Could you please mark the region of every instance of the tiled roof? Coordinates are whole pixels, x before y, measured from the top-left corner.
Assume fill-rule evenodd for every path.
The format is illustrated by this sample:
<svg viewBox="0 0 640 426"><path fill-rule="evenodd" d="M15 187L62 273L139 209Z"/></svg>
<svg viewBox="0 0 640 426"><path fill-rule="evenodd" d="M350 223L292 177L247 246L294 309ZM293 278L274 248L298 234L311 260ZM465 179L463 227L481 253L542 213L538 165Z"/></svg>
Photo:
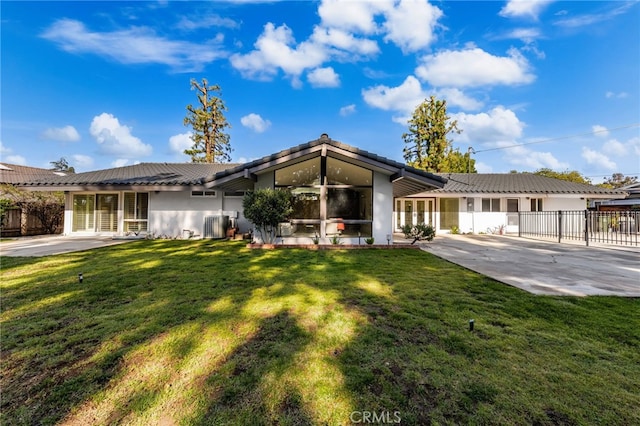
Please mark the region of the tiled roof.
<svg viewBox="0 0 640 426"><path fill-rule="evenodd" d="M82 173L71 174L64 176L52 176L44 178L15 182L27 186L67 186L90 185L121 185L125 186L136 185L199 185L216 173L238 165L234 163L217 163L213 164L201 163L142 163L134 165Z"/></svg>
<svg viewBox="0 0 640 426"><path fill-rule="evenodd" d="M0 183L16 184L18 183L37 180L45 178L55 178L64 176L64 173L52 171L52 170L12 164L6 163L0 163Z"/></svg>
<svg viewBox="0 0 640 426"><path fill-rule="evenodd" d="M565 181L529 173L487 174L441 173L439 175L448 179L448 181L443 188L431 191L439 193L470 193L493 194L573 194L624 195L626 191L609 189L596 186Z"/></svg>

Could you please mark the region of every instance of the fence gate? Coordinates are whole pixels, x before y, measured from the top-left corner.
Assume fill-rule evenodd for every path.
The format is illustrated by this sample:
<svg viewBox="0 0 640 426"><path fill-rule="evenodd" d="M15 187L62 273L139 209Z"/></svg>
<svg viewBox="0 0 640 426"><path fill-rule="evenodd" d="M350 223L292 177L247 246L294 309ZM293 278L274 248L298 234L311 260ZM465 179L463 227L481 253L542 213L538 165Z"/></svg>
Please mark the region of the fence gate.
<svg viewBox="0 0 640 426"><path fill-rule="evenodd" d="M559 243L563 240L573 240L584 241L587 246L591 242L604 244L640 246L640 211L560 211L526 212L518 212L518 236L535 238L556 239Z"/></svg>

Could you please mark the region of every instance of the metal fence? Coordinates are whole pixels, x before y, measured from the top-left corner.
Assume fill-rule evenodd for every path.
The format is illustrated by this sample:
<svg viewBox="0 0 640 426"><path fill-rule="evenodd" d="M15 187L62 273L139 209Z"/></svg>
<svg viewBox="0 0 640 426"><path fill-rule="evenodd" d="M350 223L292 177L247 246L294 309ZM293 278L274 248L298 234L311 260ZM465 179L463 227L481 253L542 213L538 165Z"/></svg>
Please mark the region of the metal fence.
<svg viewBox="0 0 640 426"><path fill-rule="evenodd" d="M595 243L636 246L640 246L640 211L562 211L518 212L518 232L519 236L538 238L555 239L559 242L563 240L571 240L584 241L587 246L591 242Z"/></svg>

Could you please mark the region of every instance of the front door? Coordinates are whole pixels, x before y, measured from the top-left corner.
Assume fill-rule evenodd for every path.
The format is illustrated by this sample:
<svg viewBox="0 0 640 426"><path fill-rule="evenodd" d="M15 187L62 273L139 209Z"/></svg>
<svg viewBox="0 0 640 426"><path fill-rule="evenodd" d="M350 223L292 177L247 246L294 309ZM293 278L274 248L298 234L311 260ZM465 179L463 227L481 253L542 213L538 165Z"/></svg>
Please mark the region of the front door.
<svg viewBox="0 0 640 426"><path fill-rule="evenodd" d="M435 200L433 199L396 199L396 230L400 231L403 226L409 224L413 226L424 223L434 226Z"/></svg>

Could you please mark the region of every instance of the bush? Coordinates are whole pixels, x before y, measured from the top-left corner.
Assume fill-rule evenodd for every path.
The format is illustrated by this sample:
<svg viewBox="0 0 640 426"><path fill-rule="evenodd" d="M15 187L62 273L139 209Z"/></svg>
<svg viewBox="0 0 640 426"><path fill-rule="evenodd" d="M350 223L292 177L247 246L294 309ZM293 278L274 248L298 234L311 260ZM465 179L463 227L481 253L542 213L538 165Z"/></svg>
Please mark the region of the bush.
<svg viewBox="0 0 640 426"><path fill-rule="evenodd" d="M269 189L260 189L248 192L243 199L244 216L251 221L260 235L263 243L272 244L275 240L279 224L288 220L292 210L290 197L292 196L288 191Z"/></svg>
<svg viewBox="0 0 640 426"><path fill-rule="evenodd" d="M422 240L432 241L435 236L435 229L430 225L422 223L414 226L408 224L403 226L401 229L406 238L413 238L412 245L417 241Z"/></svg>
<svg viewBox="0 0 640 426"><path fill-rule="evenodd" d="M373 245L375 240L372 236L371 238L367 238L365 239L365 243L369 245Z"/></svg>

